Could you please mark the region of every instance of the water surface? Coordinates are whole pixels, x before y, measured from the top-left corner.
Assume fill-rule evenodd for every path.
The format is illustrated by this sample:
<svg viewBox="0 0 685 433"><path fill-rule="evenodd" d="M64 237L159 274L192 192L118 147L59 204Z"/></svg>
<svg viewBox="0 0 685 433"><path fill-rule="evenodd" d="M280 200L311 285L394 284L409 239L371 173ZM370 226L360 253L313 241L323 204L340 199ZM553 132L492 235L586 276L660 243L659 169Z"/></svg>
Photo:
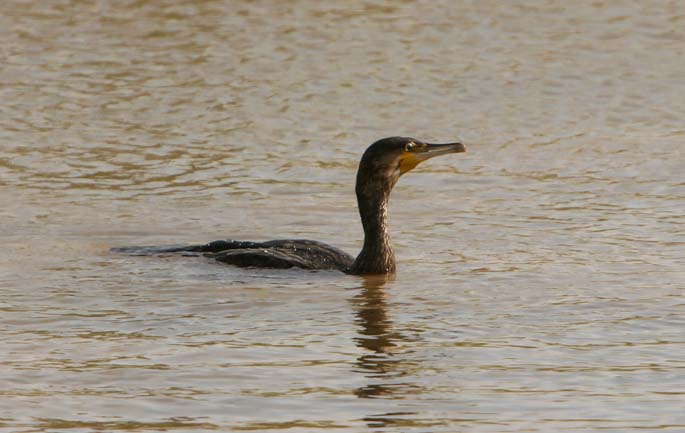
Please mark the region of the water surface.
<svg viewBox="0 0 685 433"><path fill-rule="evenodd" d="M680 2L562 2L428 1L339 3L259 1L255 2L89 1L30 2L9 0L0 4L0 201L0 348L0 432L164 431L319 431L438 432L685 431L685 339L682 334L685 279L685 89L683 82L685 19ZM339 273L238 269L200 258L132 257L109 253L112 246L198 242L230 237L253 240L287 237L321 239L355 254L363 242L352 188L358 160L368 143L393 134L439 142L462 138L470 152L428 161L398 183L391 200L390 215L399 273L392 279L351 277Z"/></svg>

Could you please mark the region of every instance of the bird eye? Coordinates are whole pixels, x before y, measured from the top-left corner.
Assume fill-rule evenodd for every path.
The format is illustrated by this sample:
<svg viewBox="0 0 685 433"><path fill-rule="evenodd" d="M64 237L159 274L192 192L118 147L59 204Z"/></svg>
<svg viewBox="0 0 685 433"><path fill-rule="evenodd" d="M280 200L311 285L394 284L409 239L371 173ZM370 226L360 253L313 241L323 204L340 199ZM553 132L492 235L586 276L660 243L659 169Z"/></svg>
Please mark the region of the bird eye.
<svg viewBox="0 0 685 433"><path fill-rule="evenodd" d="M415 148L416 144L414 142L410 142L405 145L405 151L411 151Z"/></svg>

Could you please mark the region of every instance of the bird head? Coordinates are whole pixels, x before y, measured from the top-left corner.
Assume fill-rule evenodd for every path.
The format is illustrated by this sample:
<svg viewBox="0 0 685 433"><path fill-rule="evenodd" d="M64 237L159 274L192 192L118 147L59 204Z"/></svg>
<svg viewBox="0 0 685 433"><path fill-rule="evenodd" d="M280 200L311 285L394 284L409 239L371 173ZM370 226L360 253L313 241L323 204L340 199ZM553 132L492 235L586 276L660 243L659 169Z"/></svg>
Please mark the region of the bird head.
<svg viewBox="0 0 685 433"><path fill-rule="evenodd" d="M413 138L403 137L389 137L377 141L367 148L361 160L359 168L359 175L368 178L380 178L385 179L393 186L400 176L415 168L418 164L434 157L451 153L466 152L463 143L430 144Z"/></svg>

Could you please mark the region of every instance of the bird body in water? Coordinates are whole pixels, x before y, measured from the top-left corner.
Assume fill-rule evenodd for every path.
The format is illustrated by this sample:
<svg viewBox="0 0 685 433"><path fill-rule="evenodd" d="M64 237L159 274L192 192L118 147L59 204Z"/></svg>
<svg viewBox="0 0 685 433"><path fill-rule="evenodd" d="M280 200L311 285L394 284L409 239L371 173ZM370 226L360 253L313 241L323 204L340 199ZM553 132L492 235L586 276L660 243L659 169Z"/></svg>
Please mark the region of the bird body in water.
<svg viewBox="0 0 685 433"><path fill-rule="evenodd" d="M308 240L276 240L260 242L221 240L199 245L164 247L130 247L114 248L113 251L142 255L170 253L201 254L221 262L243 267L284 268L297 267L305 269L329 269L357 275L376 274L393 274L396 269L395 257L389 235L387 209L390 192L400 177L417 166L421 162L436 156L466 151L462 143L430 144L412 138L391 137L377 141L367 148L361 159L357 174L356 189L359 211L364 231L364 243L361 251L356 258L332 246L320 242Z"/></svg>

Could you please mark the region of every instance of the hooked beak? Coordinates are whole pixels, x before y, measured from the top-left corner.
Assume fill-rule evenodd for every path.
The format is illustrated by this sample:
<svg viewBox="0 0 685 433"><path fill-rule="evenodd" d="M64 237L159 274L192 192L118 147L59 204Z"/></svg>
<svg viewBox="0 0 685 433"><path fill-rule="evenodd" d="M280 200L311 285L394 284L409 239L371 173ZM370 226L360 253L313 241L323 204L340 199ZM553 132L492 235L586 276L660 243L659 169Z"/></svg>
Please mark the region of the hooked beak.
<svg viewBox="0 0 685 433"><path fill-rule="evenodd" d="M400 161L400 174L403 174L413 169L420 163L431 158L442 155L453 153L466 152L465 146L461 143L456 143L434 144L426 143L426 147L420 152L415 152L409 153L403 156Z"/></svg>
<svg viewBox="0 0 685 433"><path fill-rule="evenodd" d="M429 159L433 157L442 155L450 153L456 153L465 152L466 150L465 146L461 143L456 143L436 144L426 143L427 147L426 151L418 154L419 162Z"/></svg>

